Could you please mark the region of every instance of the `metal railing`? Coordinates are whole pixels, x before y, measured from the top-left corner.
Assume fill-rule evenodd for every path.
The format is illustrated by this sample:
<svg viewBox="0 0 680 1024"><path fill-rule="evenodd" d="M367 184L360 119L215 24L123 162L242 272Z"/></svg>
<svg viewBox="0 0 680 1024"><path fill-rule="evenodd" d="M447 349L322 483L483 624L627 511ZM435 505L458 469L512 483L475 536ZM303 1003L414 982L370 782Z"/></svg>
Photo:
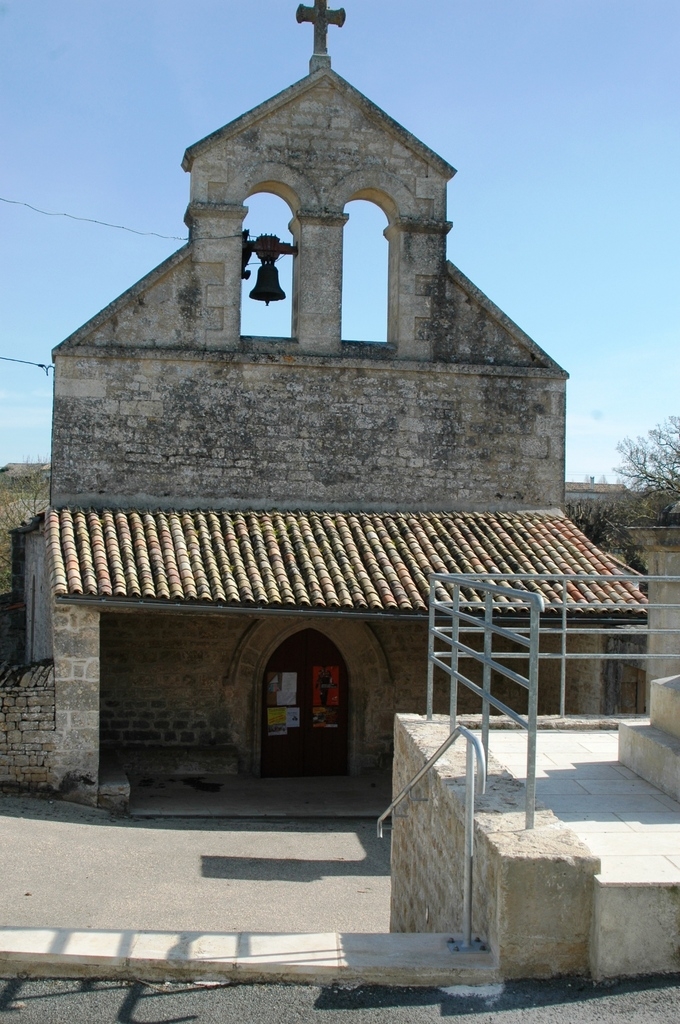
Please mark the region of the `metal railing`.
<svg viewBox="0 0 680 1024"><path fill-rule="evenodd" d="M467 591L482 591L482 583L489 582L501 586L508 584L510 593L492 602L492 611L498 621L509 614L521 612L522 604L528 593L542 594L545 604L545 612L538 636L559 638L559 651L541 650L539 641L538 661L560 661L559 715L566 718L567 665L568 661L600 661L637 663L649 673L654 663L672 658L674 650L654 650L655 638L662 637L673 647L680 666L680 628L658 624L671 609L677 613L679 601L659 601L650 599L655 587L676 585L680 591L680 576L663 576L631 574L495 573L459 574L455 577ZM568 650L567 637L599 637L620 640L626 636L650 640L645 651L607 651L587 652ZM483 606L485 620L488 615L487 600L462 598L459 605L470 614L460 634L486 633L480 613ZM593 600L592 593L614 587L626 590L625 600ZM495 655L504 661L527 658L524 651L502 651ZM518 625L512 628L516 634L529 635L530 627ZM445 582L450 578L442 575L430 578ZM471 657L467 652L459 652L459 658ZM608 618L608 625L597 624ZM643 591L651 591L647 598Z"/></svg>
<svg viewBox="0 0 680 1024"><path fill-rule="evenodd" d="M460 724L452 731L444 742L402 790L378 819L377 832L379 838L383 838L383 823L410 794L417 785L455 741L460 735L466 739L466 757L464 863L463 896L463 942L455 945L452 949L457 952L466 952L477 948L472 941L472 890L473 872L475 792L482 796L486 787L486 761L485 752L479 736Z"/></svg>
<svg viewBox="0 0 680 1024"><path fill-rule="evenodd" d="M434 667L439 667L450 679L449 713L451 733L457 726L458 683L462 684L482 699L482 742L486 764L488 757L489 714L491 705L527 731L527 767L525 821L525 829L533 829L535 812L539 645L540 616L546 606L543 594L498 585L481 577L464 574L433 574L430 578L427 692L427 720L432 721L434 692ZM527 716L523 716L491 694L491 671L497 673L527 690L528 700ZM505 641L522 648L518 655L528 660L528 672L525 676L494 658L493 643L494 637L502 637ZM529 616L528 631L501 625L494 621L494 608L501 599L506 602L511 601L516 610L526 609ZM460 670L461 655L482 664L482 683L481 687ZM476 650L461 640L461 623L483 632L483 650ZM463 588L484 594L484 618L465 610L472 603L460 593Z"/></svg>

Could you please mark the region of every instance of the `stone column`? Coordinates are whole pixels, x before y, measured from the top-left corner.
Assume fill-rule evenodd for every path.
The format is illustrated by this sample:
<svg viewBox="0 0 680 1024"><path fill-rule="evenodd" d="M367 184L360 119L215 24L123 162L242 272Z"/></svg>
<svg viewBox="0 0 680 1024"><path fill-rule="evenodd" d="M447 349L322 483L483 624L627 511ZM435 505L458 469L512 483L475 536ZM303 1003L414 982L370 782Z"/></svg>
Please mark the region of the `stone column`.
<svg viewBox="0 0 680 1024"><path fill-rule="evenodd" d="M643 528L633 528L629 530L638 544L644 548L651 576L680 576L680 525ZM656 658L647 662L647 682L646 709L650 709L650 686L652 680L680 674L680 632L667 634L651 634L648 638L648 653L669 654L667 658ZM649 604L668 604L672 607L658 609L650 608L648 622L650 629L680 630L680 582L649 582Z"/></svg>
<svg viewBox="0 0 680 1024"><path fill-rule="evenodd" d="M55 688L55 749L53 762L55 784L66 799L83 804L96 805L98 785L99 751L100 660L99 647L99 612L89 607L55 604L53 611L53 641Z"/></svg>
<svg viewBox="0 0 680 1024"><path fill-rule="evenodd" d="M295 260L293 288L293 317L292 332L303 352L327 354L340 352L341 332L343 230L349 216L343 214L321 214L299 211L291 223L290 227L298 247L298 255Z"/></svg>
<svg viewBox="0 0 680 1024"><path fill-rule="evenodd" d="M193 252L192 257L197 289L200 293L203 319L205 324L204 338L207 349L234 349L239 347L241 328L241 280L243 222L248 210L242 204L192 202L186 211L185 220L190 229Z"/></svg>
<svg viewBox="0 0 680 1024"><path fill-rule="evenodd" d="M385 229L384 234L389 244L388 342L396 346L400 358L430 361L431 357L430 332L430 321L433 313L432 296L437 281L446 263L446 236L451 226L449 222L429 221L402 218Z"/></svg>

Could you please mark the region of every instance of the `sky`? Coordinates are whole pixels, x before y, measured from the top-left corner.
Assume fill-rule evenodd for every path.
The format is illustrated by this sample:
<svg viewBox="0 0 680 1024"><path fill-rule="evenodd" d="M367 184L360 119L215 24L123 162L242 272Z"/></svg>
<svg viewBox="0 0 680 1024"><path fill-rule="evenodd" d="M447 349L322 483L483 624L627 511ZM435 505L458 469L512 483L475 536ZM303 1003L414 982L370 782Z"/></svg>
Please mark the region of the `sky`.
<svg viewBox="0 0 680 1024"><path fill-rule="evenodd" d="M623 437L641 435L679 409L680 347L680 2L672 0L345 0L346 26L328 29L333 68L459 170L449 187L449 258L570 374L567 395L567 479L615 479L616 445ZM160 238L37 213L25 207L0 201L0 355L50 364L52 348L182 244L189 179L179 166L186 147L307 74L313 28L295 23L296 0L0 0L0 198L174 237ZM343 337L381 341L385 318L385 216L368 203L348 207ZM49 453L52 374L31 366L0 361L0 465ZM244 304L243 333L288 334L289 305ZM252 197L246 227L287 237L288 210L274 197ZM289 292L290 259L281 261L283 289Z"/></svg>

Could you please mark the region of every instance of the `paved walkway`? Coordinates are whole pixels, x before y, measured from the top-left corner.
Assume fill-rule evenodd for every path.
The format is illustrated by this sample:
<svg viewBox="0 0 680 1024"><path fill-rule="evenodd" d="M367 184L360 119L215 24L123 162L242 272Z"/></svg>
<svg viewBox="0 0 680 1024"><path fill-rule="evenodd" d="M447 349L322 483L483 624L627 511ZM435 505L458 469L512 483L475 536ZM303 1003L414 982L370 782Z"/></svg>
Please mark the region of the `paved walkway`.
<svg viewBox="0 0 680 1024"><path fill-rule="evenodd" d="M538 732L537 781L537 798L569 826L601 861L601 880L606 883L680 883L680 804L618 762L618 733L606 731L571 732L546 732ZM490 735L490 751L517 778L526 778L526 734L517 730L491 730Z"/></svg>
<svg viewBox="0 0 680 1024"><path fill-rule="evenodd" d="M153 818L147 819L114 818L107 812L59 802L0 797L0 876L2 880L2 926L218 932L385 932L389 931L390 839L377 840L374 820L297 820L263 821Z"/></svg>

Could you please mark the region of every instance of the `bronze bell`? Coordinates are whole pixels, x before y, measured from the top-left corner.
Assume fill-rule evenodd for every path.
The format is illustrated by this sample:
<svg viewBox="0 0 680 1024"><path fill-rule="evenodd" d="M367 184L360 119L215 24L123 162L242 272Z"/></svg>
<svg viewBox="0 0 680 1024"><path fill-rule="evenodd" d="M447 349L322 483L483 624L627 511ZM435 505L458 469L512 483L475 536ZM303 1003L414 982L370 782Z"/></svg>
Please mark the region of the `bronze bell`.
<svg viewBox="0 0 680 1024"><path fill-rule="evenodd" d="M277 301L285 299L286 295L280 286L277 268L273 262L262 263L258 271L256 284L253 289L249 294L252 299L259 301L263 301L268 305L270 301Z"/></svg>

